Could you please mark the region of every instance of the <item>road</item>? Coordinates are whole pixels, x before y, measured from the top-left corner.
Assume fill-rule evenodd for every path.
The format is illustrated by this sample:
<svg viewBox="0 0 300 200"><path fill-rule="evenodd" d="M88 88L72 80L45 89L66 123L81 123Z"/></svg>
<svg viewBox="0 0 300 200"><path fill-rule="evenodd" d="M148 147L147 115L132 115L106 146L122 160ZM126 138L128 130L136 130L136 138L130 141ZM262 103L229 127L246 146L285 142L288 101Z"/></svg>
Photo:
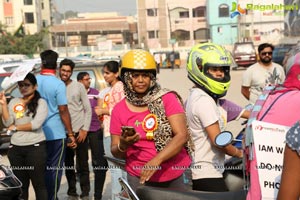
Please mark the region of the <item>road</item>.
<svg viewBox="0 0 300 200"><path fill-rule="evenodd" d="M181 95L184 100L187 98L189 89L194 85L187 77L187 73L184 67L172 70L170 69L161 69L158 75L158 80L162 87L168 88L177 91ZM247 102L240 92L240 88L242 76L244 70L231 71L231 85L226 97L227 99L231 100L241 106L246 106ZM110 200L111 181L109 172L108 171L104 190L103 199ZM60 200L64 200L68 198L66 194L67 188L67 183L65 177L63 177L60 190L58 195ZM236 121L228 124L228 130L232 131L236 135L241 129L240 123L243 121ZM5 150L0 152L3 156L3 160L0 162L5 165L8 165L9 163L7 159ZM93 185L94 187L93 181L94 179L92 171L90 174L91 182L91 186L90 199L93 199ZM30 200L34 200L34 192L31 186L30 191ZM80 193L79 185L77 183L78 191Z"/></svg>

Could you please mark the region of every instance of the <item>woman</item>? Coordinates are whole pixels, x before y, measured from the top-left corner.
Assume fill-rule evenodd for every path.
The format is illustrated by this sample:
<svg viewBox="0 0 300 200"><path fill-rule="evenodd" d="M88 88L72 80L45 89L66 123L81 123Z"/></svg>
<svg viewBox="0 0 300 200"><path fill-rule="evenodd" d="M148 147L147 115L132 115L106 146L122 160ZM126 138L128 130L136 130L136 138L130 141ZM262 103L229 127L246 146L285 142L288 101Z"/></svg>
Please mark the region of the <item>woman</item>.
<svg viewBox="0 0 300 200"><path fill-rule="evenodd" d="M230 145L220 148L215 144L215 138L220 132L225 130L227 122L241 117L248 118L250 113L233 103L225 99L219 99L225 96L230 84L230 74L231 56L227 50L220 46L212 43L204 43L193 47L190 52L187 65L188 77L195 85L190 91L186 104L187 119L192 132L192 137L195 144L195 153L193 159L192 174L193 190L221 192L228 190L223 177L225 154L236 157L242 158L243 154L242 150Z"/></svg>
<svg viewBox="0 0 300 200"><path fill-rule="evenodd" d="M299 102L300 96L300 49L296 47L292 49L286 57L286 62L284 66L284 69L286 73L286 78L283 84L272 87L265 88L263 95L259 96L259 98L253 108L254 112L251 113L251 117L248 121L246 132L246 138L245 142L247 150L249 150L249 154L248 158L250 178L250 186L247 195L247 199L263 199L264 197L261 188L265 187L259 183L259 179L260 179L257 167L256 150L253 146L254 146L253 135L252 136L251 125L252 121L255 120L286 126L289 127L293 126L296 122L300 120L300 106ZM284 199L292 199L287 197ZM288 153L291 150L287 150ZM295 165L297 162L295 159ZM296 184L292 185L296 187Z"/></svg>
<svg viewBox="0 0 300 200"><path fill-rule="evenodd" d="M278 194L277 200L292 199L298 200L300 197L300 175L299 171L300 163L300 125L299 121L293 126L292 126L290 130L287 132L286 139L286 145L284 155L283 170L281 178L281 182Z"/></svg>
<svg viewBox="0 0 300 200"><path fill-rule="evenodd" d="M185 145L189 147L189 152L191 152L191 145L186 145L189 140L188 130L186 123L185 113L182 105L175 93L162 89L156 81L156 64L154 58L149 52L142 50L131 50L122 57L121 78L124 84L125 98L115 106L112 112L110 132L112 136L111 149L113 155L118 158L126 158L126 164L127 178L129 183L134 190L141 184L162 187L167 187L175 189L184 189L183 174L185 170L190 166L191 160ZM122 126L132 126L136 131L129 135L121 131Z"/></svg>
<svg viewBox="0 0 300 200"><path fill-rule="evenodd" d="M46 165L46 149L45 136L42 129L42 125L46 118L48 113L46 101L40 97L40 95L37 89L37 80L33 74L30 73L26 75L24 80L18 82L19 90L23 97L19 98L13 98L8 105L4 93L1 93L0 98L0 102L3 108L3 113L2 118L4 124L12 134L11 139L11 147L8 152L8 157L14 173L19 178L22 183L22 190L21 199L28 199L28 190L30 182L31 181L35 191L36 199L41 200L47 199L47 193L44 176Z"/></svg>
<svg viewBox="0 0 300 200"><path fill-rule="evenodd" d="M96 114L101 118L103 118L103 122L104 130L103 129L104 137L104 144L105 154L108 156L112 156L110 146L111 142L111 138L109 130L110 128L110 118L111 112L115 105L124 98L123 84L119 78L119 63L115 61L109 61L104 64L103 71L103 75L105 80L109 86L100 92L102 105L97 106L95 109ZM109 168L111 173L112 179L112 199L116 199L117 194L121 191L121 187L118 182L118 178L122 176L122 177L126 178L126 174L123 170L119 169L111 162L109 162Z"/></svg>

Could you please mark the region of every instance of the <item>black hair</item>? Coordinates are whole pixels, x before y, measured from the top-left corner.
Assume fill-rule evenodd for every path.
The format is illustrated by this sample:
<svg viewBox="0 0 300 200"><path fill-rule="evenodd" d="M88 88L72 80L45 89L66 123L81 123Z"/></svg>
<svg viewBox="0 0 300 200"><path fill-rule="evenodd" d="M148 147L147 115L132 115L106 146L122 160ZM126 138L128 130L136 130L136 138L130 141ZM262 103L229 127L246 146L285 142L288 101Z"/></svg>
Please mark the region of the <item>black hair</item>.
<svg viewBox="0 0 300 200"><path fill-rule="evenodd" d="M86 76L90 74L87 72L79 72L77 76L77 81L81 80Z"/></svg>
<svg viewBox="0 0 300 200"><path fill-rule="evenodd" d="M274 50L274 46L272 44L268 43L263 43L259 45L258 48L258 53L259 53L264 49L269 47L273 50L272 51Z"/></svg>
<svg viewBox="0 0 300 200"><path fill-rule="evenodd" d="M32 114L32 118L34 118L35 117L38 105L38 102L41 97L39 92L36 90L35 89L34 96L27 105L28 111L26 114L28 117L31 112ZM26 79L34 86L38 85L37 84L37 80L33 73L28 73L24 79L25 81Z"/></svg>
<svg viewBox="0 0 300 200"><path fill-rule="evenodd" d="M49 69L56 69L57 65L58 53L54 52L56 51L50 50L46 50L41 53L40 52L40 56L42 63L43 67Z"/></svg>
<svg viewBox="0 0 300 200"><path fill-rule="evenodd" d="M70 65L72 72L75 66L75 64L72 60L68 59L64 58L66 59L63 59L60 63L59 68L60 68L64 65L68 65L69 67Z"/></svg>
<svg viewBox="0 0 300 200"><path fill-rule="evenodd" d="M108 71L115 73L119 72L120 63L116 61L109 61L105 63L104 66L105 67L109 70ZM118 78L116 79L121 80L119 76L118 77Z"/></svg>

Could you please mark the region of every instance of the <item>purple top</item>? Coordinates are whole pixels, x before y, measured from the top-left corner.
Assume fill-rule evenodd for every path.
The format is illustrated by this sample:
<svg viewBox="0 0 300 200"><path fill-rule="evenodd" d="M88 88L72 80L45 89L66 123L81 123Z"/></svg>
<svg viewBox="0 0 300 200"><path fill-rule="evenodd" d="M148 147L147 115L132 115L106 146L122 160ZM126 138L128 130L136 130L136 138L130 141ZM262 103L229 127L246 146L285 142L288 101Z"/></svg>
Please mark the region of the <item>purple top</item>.
<svg viewBox="0 0 300 200"><path fill-rule="evenodd" d="M99 130L100 128L100 122L97 115L94 110L94 109L97 105L98 103L98 99L99 91L93 88L89 88L89 90L87 94L91 105L92 113L91 123L89 131L94 131L92 132Z"/></svg>
<svg viewBox="0 0 300 200"><path fill-rule="evenodd" d="M223 109L227 111L227 122L229 122L236 119L239 115L243 109L243 108L236 104L228 100L224 99L220 99L219 102L219 103L222 107Z"/></svg>

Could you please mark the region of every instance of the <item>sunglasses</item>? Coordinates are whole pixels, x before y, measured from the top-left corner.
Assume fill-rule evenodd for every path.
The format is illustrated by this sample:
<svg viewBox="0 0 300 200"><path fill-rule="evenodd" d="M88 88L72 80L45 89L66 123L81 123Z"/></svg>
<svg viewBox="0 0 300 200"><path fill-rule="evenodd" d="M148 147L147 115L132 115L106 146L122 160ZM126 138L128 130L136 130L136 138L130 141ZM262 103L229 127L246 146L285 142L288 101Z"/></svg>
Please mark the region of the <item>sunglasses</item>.
<svg viewBox="0 0 300 200"><path fill-rule="evenodd" d="M18 87L21 88L27 88L32 85L28 83L18 83Z"/></svg>
<svg viewBox="0 0 300 200"><path fill-rule="evenodd" d="M262 52L261 55L266 56L268 53L268 55L272 55L273 52Z"/></svg>

